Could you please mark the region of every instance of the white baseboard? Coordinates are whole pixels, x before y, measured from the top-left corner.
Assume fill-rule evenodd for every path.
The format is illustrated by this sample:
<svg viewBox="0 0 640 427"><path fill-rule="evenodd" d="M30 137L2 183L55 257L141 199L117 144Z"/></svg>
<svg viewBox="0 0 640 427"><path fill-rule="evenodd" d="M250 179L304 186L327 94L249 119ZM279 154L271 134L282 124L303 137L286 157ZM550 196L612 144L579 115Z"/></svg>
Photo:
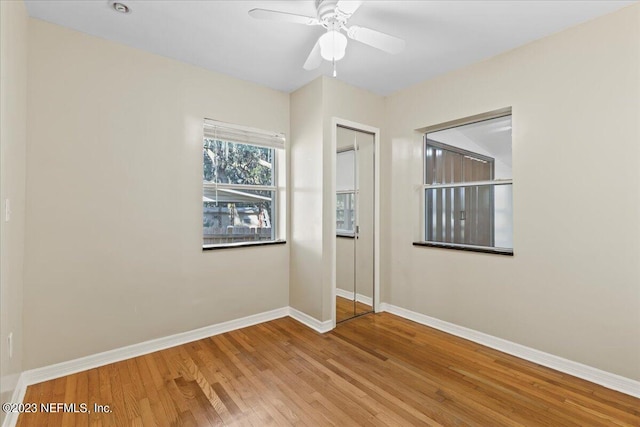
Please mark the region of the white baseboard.
<svg viewBox="0 0 640 427"><path fill-rule="evenodd" d="M26 371L22 374L27 385L34 384L94 368L176 346L201 339L250 326L287 316L290 312L288 307L281 308L201 328L115 349L92 355L56 364Z"/></svg>
<svg viewBox="0 0 640 427"><path fill-rule="evenodd" d="M333 327L331 320L322 322L292 307L285 307L278 309L170 336L148 341L61 363L23 372L19 377L10 402L18 403L23 401L27 386L146 354L212 336L288 316L321 333L329 332ZM586 380L629 395L640 398L640 382L559 357L499 338L386 303L381 303L379 309L416 322L521 358ZM13 427L17 421L17 413L8 413L2 425L4 427Z"/></svg>
<svg viewBox="0 0 640 427"><path fill-rule="evenodd" d="M339 288L336 288L336 295L340 297L352 300L354 299L354 292L347 291ZM372 298L361 294L355 294L356 301L367 305L372 306L373 300Z"/></svg>
<svg viewBox="0 0 640 427"><path fill-rule="evenodd" d="M13 403L22 403L25 396L26 390L29 385L58 378L135 357L216 335L284 317L289 316L320 333L325 333L334 328L331 320L322 322L302 312L291 307L284 307L278 309L249 316L165 337L147 341L52 365L25 371L11 379L10 387L14 386L11 401ZM14 427L18 419L18 413L7 413L1 427Z"/></svg>
<svg viewBox="0 0 640 427"><path fill-rule="evenodd" d="M124 360L209 337L288 316L290 307L283 307L277 309L205 327L120 348L52 365L25 371L19 377L10 402L17 403L23 402L27 386ZM18 413L8 413L1 427L14 427L18 417Z"/></svg>
<svg viewBox="0 0 640 427"><path fill-rule="evenodd" d="M353 299L353 292L348 291L338 288L336 288L336 296L351 300Z"/></svg>
<svg viewBox="0 0 640 427"><path fill-rule="evenodd" d="M23 402L28 384L26 383L24 374L20 374L15 385L10 402L11 403L18 403ZM17 422L19 414L18 412L10 412L6 414L2 427L14 427Z"/></svg>
<svg viewBox="0 0 640 427"><path fill-rule="evenodd" d="M380 310L388 312L410 320L480 344L529 361L603 386L635 397L640 398L640 382L557 356L499 338L464 327L386 303L380 303Z"/></svg>
<svg viewBox="0 0 640 427"><path fill-rule="evenodd" d="M302 323L308 327L320 333L325 333L333 329L333 322L330 320L322 322L292 307L289 307L289 316L298 321Z"/></svg>
<svg viewBox="0 0 640 427"><path fill-rule="evenodd" d="M193 330L135 344L76 359L22 372L18 378L11 402L18 403L23 401L27 386L54 379L128 359L194 341L288 316L321 333L325 333L333 329L332 320L322 322L291 307L283 307L277 309ZM17 414L8 413L2 425L4 427L13 427L17 421Z"/></svg>

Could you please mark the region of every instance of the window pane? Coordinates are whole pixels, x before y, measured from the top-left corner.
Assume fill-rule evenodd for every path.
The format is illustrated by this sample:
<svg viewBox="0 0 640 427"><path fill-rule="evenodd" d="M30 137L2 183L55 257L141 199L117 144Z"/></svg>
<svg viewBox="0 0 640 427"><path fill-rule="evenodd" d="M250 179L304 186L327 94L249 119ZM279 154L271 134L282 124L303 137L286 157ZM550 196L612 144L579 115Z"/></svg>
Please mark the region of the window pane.
<svg viewBox="0 0 640 427"><path fill-rule="evenodd" d="M274 185L273 177L275 149L210 139L204 139L203 154L203 180L207 182L213 182L227 184L258 185Z"/></svg>
<svg viewBox="0 0 640 427"><path fill-rule="evenodd" d="M500 185L495 187L495 228L494 232L495 240L495 247L508 248L513 248L513 224L512 185Z"/></svg>
<svg viewBox="0 0 640 427"><path fill-rule="evenodd" d="M353 150L346 151L337 153L336 164L336 190L340 191L355 190L355 151Z"/></svg>
<svg viewBox="0 0 640 427"><path fill-rule="evenodd" d="M339 234L341 231L342 233L353 234L354 230L355 215L354 206L355 206L354 199L354 193L341 193L337 195L336 207L337 205L336 216L336 228Z"/></svg>
<svg viewBox="0 0 640 427"><path fill-rule="evenodd" d="M511 186L512 172L512 115L507 115L490 119L473 122L425 134L425 240L432 242L509 249L513 249L512 230ZM501 185L479 183L488 181L492 182L503 181ZM428 188L436 185L440 188Z"/></svg>
<svg viewBox="0 0 640 427"><path fill-rule="evenodd" d="M425 237L426 241L500 248L513 248L512 227L512 184L506 184L502 185L473 185L458 187L429 189L425 189Z"/></svg>
<svg viewBox="0 0 640 427"><path fill-rule="evenodd" d="M425 151L425 184L433 184L459 182L467 182L498 179L512 179L512 118L511 115L467 124L426 134L427 144ZM491 162L490 168L483 162Z"/></svg>
<svg viewBox="0 0 640 427"><path fill-rule="evenodd" d="M275 240L273 221L274 217L275 191L250 191L226 189L205 189L203 200L203 244L207 245L228 243Z"/></svg>

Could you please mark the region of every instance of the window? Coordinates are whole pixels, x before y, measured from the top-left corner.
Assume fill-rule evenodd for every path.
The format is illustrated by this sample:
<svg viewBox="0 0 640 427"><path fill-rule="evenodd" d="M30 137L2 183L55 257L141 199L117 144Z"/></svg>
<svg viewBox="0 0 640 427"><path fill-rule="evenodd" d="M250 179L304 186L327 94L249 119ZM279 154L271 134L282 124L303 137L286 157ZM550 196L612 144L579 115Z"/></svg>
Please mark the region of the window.
<svg viewBox="0 0 640 427"><path fill-rule="evenodd" d="M336 234L339 236L347 236L351 237L355 236L355 204L356 190L355 167L355 152L352 148L337 153L336 164Z"/></svg>
<svg viewBox="0 0 640 427"><path fill-rule="evenodd" d="M354 235L355 209L354 199L356 194L352 191L347 191L343 192L337 192L337 205L336 220L337 218L336 229L338 235L352 236Z"/></svg>
<svg viewBox="0 0 640 427"><path fill-rule="evenodd" d="M277 161L284 147L284 135L272 133L206 120L204 128L203 151L203 248L257 243L278 240L277 227L278 174Z"/></svg>
<svg viewBox="0 0 640 427"><path fill-rule="evenodd" d="M425 159L424 182L424 240L431 246L439 246L513 254L512 216L511 110L507 113L489 114L489 118L475 118L459 121L454 126L443 125L425 133L424 146Z"/></svg>

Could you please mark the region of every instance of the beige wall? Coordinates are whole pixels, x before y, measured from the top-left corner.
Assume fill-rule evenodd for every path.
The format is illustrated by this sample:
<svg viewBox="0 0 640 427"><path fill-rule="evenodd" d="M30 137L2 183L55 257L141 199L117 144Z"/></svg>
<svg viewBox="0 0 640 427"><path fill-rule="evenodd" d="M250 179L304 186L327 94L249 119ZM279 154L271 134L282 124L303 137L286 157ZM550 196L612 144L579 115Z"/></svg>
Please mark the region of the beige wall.
<svg viewBox="0 0 640 427"><path fill-rule="evenodd" d="M201 251L202 213L202 121L205 117L289 134L289 95L36 20L30 20L28 112L30 119L28 141L26 261L24 298L25 368L34 368L281 307L288 306L289 245Z"/></svg>
<svg viewBox="0 0 640 427"><path fill-rule="evenodd" d="M23 340L22 313L25 193L25 157L26 135L27 47L28 38L27 25L28 18L23 1L1 1L0 6L0 192L1 217L0 224L0 401L5 402L9 401L22 367L22 344ZM9 222L5 222L5 199L10 199L11 216ZM11 332L13 336L13 354L10 359L7 338ZM3 411L0 416L0 424L4 419L5 415Z"/></svg>
<svg viewBox="0 0 640 427"><path fill-rule="evenodd" d="M322 138L322 104L323 100L322 89L323 79L317 79L291 94L291 139L290 143L291 175L290 197L291 211L291 249L289 302L292 307L320 320L322 316L322 290L323 276L322 261L323 257L322 212L323 206L322 193L323 189Z"/></svg>
<svg viewBox="0 0 640 427"><path fill-rule="evenodd" d="M347 292L354 293L355 289L355 278L354 274L355 264L355 239L346 237L336 237L336 288Z"/></svg>
<svg viewBox="0 0 640 427"><path fill-rule="evenodd" d="M494 58L404 90L388 98L383 181L391 181L387 206L390 232L382 243L392 251L382 260L391 283L383 295L386 302L627 377L640 380L640 89L640 6L636 5L530 44ZM514 257L499 256L411 246L419 237L419 187L422 177L422 136L415 129L509 106L513 107Z"/></svg>

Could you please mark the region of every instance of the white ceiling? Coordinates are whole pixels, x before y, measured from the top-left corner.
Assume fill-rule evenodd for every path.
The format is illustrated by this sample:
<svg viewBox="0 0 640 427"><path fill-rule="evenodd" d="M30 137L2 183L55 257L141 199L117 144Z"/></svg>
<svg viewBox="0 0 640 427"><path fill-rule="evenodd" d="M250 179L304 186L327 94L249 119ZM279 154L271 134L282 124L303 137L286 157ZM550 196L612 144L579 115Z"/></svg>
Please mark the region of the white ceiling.
<svg viewBox="0 0 640 427"><path fill-rule="evenodd" d="M319 69L306 72L302 67L316 40L323 32L323 28L253 19L246 13L253 8L266 8L306 15L315 16L314 0L280 1L257 1L121 0L133 11L126 15L113 11L106 0L25 0L30 16L212 70L287 92L293 91L322 74L331 75L331 64L325 61ZM337 63L338 78L352 85L385 95L443 73L489 57L636 2L633 1L392 1L373 0L365 2L348 23L364 26L404 38L408 45L402 54L391 55L351 40L347 47L346 57Z"/></svg>

